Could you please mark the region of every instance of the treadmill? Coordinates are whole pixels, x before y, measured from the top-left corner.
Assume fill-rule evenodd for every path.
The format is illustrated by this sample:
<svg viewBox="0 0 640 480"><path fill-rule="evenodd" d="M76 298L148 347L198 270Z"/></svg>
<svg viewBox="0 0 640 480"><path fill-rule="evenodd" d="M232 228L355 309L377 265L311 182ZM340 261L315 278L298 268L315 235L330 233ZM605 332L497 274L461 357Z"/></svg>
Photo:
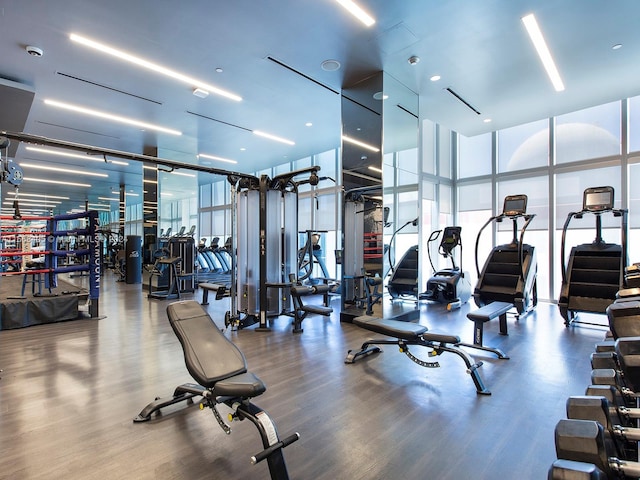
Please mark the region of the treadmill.
<svg viewBox="0 0 640 480"><path fill-rule="evenodd" d="M569 212L563 228L561 247L561 260L562 286L558 306L566 327L573 322L582 323L575 319L577 312L606 313L606 309L616 298L616 293L625 286L625 268L627 264L627 210L614 208L614 188L609 186L587 188L583 194L583 207L580 212ZM565 264L566 233L572 219L581 219L588 214L594 214L596 222L596 237L593 242L575 246L571 250L567 263ZM602 238L602 214L610 214L621 219L621 245L604 242Z"/></svg>
<svg viewBox="0 0 640 480"><path fill-rule="evenodd" d="M477 306L481 307L496 301L512 303L515 307L519 316L531 311L537 305L537 264L535 247L522 243L525 232L535 215L526 213L527 201L527 196L523 194L504 197L503 213L489 219L480 230L477 237L475 249L476 268L478 275L478 281L473 294L474 300ZM494 221L499 223L506 219L512 220L513 229L513 238L511 243L494 247L490 253L481 272L478 262L478 247L483 230ZM524 222L518 239L518 222L521 218Z"/></svg>

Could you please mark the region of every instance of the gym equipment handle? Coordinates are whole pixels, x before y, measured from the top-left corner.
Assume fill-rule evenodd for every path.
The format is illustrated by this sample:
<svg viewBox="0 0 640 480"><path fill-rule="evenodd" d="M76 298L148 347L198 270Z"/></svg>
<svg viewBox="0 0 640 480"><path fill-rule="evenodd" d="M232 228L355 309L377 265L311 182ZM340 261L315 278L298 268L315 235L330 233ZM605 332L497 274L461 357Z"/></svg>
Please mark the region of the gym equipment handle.
<svg viewBox="0 0 640 480"><path fill-rule="evenodd" d="M251 457L251 463L256 464L267 458L275 451L279 449L284 448L298 440L300 438L300 434L296 431L295 433L284 439L267 448L261 452Z"/></svg>

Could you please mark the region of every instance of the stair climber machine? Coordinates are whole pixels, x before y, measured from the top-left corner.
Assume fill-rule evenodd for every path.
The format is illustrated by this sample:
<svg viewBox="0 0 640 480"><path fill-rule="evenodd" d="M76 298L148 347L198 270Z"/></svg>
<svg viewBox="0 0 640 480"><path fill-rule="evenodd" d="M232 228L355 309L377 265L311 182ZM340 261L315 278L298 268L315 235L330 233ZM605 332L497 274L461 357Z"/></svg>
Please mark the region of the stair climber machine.
<svg viewBox="0 0 640 480"><path fill-rule="evenodd" d="M558 306L566 327L574 321L578 323L587 323L574 320L577 312L605 313L608 306L615 301L617 291L624 287L625 280L624 273L627 262L627 210L614 208L614 188L609 186L587 188L583 194L583 207L580 212L569 212L563 228L561 245L562 285ZM571 250L568 261L565 265L566 233L572 218L582 219L585 214L594 214L596 222L596 237L594 242L575 246ZM621 245L604 242L602 238L602 216L605 212L621 218Z"/></svg>
<svg viewBox="0 0 640 480"><path fill-rule="evenodd" d="M478 281L473 294L476 305L482 307L495 301L512 303L515 307L519 316L531 311L537 305L537 265L535 247L522 243L525 232L535 215L526 213L527 201L527 195L514 195L505 197L502 213L489 219L480 230L477 237L475 249L476 267L478 275ZM513 227L513 238L511 243L494 247L490 253L481 272L478 262L478 247L482 232L492 222L500 223L505 219L511 219ZM518 219L523 219L524 223L518 239Z"/></svg>
<svg viewBox="0 0 640 480"><path fill-rule="evenodd" d="M418 245L410 247L404 254L394 268L393 263L392 254L395 249L393 248L395 235L409 225L418 226L418 218L404 224L394 232L389 243L389 247L387 251L388 263L390 266L390 278L387 285L388 292L393 300L409 298L417 302L419 297L418 292L418 275L419 253Z"/></svg>
<svg viewBox="0 0 640 480"><path fill-rule="evenodd" d="M428 255L434 274L427 282L426 291L419 296L420 300L427 300L445 304L448 311L459 308L468 301L471 295L470 275L462 270L462 266L456 266L453 250L459 245L460 247L460 260L462 256L461 227L457 226L447 226L442 233L441 240L438 251L445 259L450 258L453 267L443 269L436 271L432 261L431 252L428 247ZM436 240L440 236L441 230L435 230L430 236L428 240L428 244Z"/></svg>

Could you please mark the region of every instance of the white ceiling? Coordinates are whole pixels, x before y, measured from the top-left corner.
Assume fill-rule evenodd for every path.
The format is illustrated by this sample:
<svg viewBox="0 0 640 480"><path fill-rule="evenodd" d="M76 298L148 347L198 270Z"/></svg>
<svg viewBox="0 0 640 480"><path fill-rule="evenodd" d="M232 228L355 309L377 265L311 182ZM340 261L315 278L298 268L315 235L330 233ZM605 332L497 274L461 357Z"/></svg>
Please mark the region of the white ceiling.
<svg viewBox="0 0 640 480"><path fill-rule="evenodd" d="M238 165L199 163L246 173L337 147L340 143L340 90L375 72L384 71L420 95L420 116L470 136L640 94L640 3L635 0L449 0L361 0L361 4L378 20L369 29L347 14L335 0L190 0L182 3L174 0L0 0L0 77L7 80L0 87L0 130L14 131L134 153L157 147L159 156L180 162L197 163L196 153L207 153L238 160ZM10 153L17 161L63 164L108 173L108 179L84 179L92 188L48 186L25 181L20 192L67 192L77 205L87 200L94 203L123 184L141 191L140 163L122 167L32 153L13 142ZM78 33L242 95L242 103L212 95L204 99L193 96L191 86L134 67L70 41L69 34ZM555 92L536 55L520 19L530 12L535 13L565 83L566 91ZM87 117L44 105L47 98L136 118L184 132L179 137ZM295 141L295 146L281 144L253 135L250 130L262 130ZM338 71L324 71L320 64L330 58L342 63ZM29 56L24 48L29 44L44 49L43 57ZM451 88L478 111L478 115L445 90ZM47 177L79 181L79 177L49 173ZM411 66L407 59L416 54L421 62ZM442 76L438 83L428 80L434 73ZM27 179L37 172L24 168Z"/></svg>

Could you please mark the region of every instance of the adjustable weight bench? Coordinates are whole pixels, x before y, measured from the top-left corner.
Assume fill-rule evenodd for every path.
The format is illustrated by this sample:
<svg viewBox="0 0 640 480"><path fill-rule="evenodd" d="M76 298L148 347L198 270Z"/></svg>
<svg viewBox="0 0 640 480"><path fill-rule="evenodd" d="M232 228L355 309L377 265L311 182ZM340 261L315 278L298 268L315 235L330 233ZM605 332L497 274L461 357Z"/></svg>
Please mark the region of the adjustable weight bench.
<svg viewBox="0 0 640 480"><path fill-rule="evenodd" d="M382 351L377 345L398 345L401 352L406 354L411 360L421 366L429 368L436 368L440 366L437 361L430 362L419 359L410 353L409 345L423 346L431 349L427 356L431 357L440 355L444 352L450 352L462 358L475 385L478 394L488 395L492 394L485 386L478 370L482 362L474 363L468 354L456 346L460 341L459 337L452 335L433 333L428 333L426 326L404 321L379 319L375 317L361 316L353 319L352 323L368 330L395 338L391 339L372 339L362 344L360 351L349 350L344 363L353 364L357 358Z"/></svg>
<svg viewBox="0 0 640 480"><path fill-rule="evenodd" d="M175 390L172 398L158 399L147 405L133 421L142 422L150 420L153 413L159 413L162 408L184 401L191 402L193 397L201 396L200 408L210 407L217 422L227 435L231 433L231 428L225 423L216 407L217 404L225 404L234 411L229 416L230 421L248 419L257 427L265 450L251 457L252 464L266 459L272 480L289 480L282 449L300 438L298 432L280 441L274 424L268 414L260 408L251 403L251 399L265 392L266 386L255 374L248 372L245 357L235 344L228 340L218 328L204 309L194 299L172 303L167 308L169 321L182 346L187 369L197 384L189 383L178 386Z"/></svg>

